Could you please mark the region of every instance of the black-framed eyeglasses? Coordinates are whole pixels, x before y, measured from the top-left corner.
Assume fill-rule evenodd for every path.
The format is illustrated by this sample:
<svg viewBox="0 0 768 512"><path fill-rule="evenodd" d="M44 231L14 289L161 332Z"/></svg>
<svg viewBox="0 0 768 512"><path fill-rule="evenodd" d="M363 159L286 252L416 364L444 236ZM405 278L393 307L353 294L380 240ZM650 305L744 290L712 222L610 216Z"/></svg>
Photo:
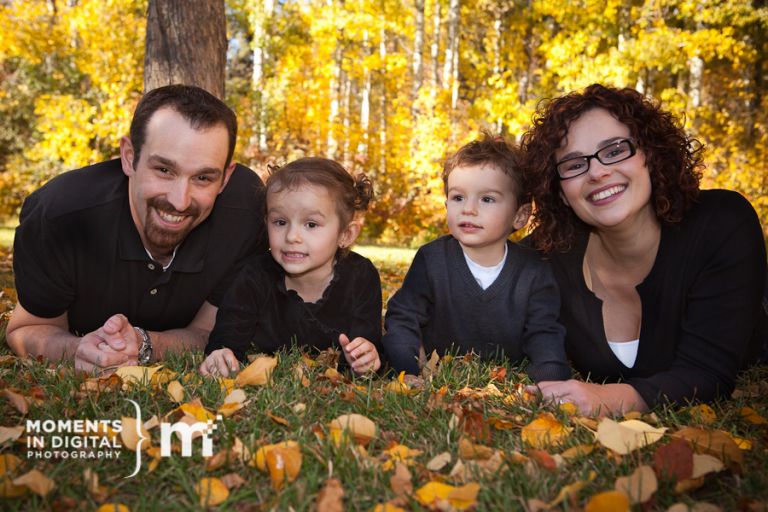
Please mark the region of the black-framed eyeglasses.
<svg viewBox="0 0 768 512"><path fill-rule="evenodd" d="M589 171L591 159L597 159L602 165L611 165L628 159L636 154L636 147L634 142L630 139L620 139L609 144L597 150L595 154L569 158L561 161L556 164L556 168L558 175L561 180L565 180L577 177Z"/></svg>

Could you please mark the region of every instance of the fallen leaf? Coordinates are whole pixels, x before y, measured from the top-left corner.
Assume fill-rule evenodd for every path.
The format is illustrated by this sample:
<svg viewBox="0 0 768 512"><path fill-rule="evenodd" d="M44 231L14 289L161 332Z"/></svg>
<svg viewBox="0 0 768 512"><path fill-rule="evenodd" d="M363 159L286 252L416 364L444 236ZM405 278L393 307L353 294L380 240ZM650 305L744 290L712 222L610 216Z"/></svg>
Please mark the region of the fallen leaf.
<svg viewBox="0 0 768 512"><path fill-rule="evenodd" d="M389 471L394 467L396 463L401 462L407 465L413 465L415 461L413 459L422 454L421 450L412 449L402 444L395 444L381 453L386 459L382 465L382 469L385 471Z"/></svg>
<svg viewBox="0 0 768 512"><path fill-rule="evenodd" d="M567 449L560 454L562 458L569 461L582 457L591 453L594 451L595 445L593 444L580 444Z"/></svg>
<svg viewBox="0 0 768 512"><path fill-rule="evenodd" d="M191 416L200 422L204 422L216 420L216 416L207 410L202 404L199 398L197 398L189 402L182 404L177 408L186 415Z"/></svg>
<svg viewBox="0 0 768 512"><path fill-rule="evenodd" d="M390 478L390 486L396 497L403 497L410 496L413 492L412 476L406 465L398 462L395 466L395 472Z"/></svg>
<svg viewBox="0 0 768 512"><path fill-rule="evenodd" d="M692 445L695 452L700 453L707 453L720 459L727 464L734 464L737 471L739 471L743 462L743 453L739 447L727 432L719 430L706 430L694 427L684 427L684 428L672 434L673 437L687 439Z"/></svg>
<svg viewBox="0 0 768 512"><path fill-rule="evenodd" d="M24 431L24 427L20 426L14 427L8 427L0 426L0 444L2 444L9 440L14 441L19 438Z"/></svg>
<svg viewBox="0 0 768 512"><path fill-rule="evenodd" d="M162 365L157 365L152 367L140 366L123 366L118 368L114 373L122 380L124 390L133 385L150 385L153 375L162 368Z"/></svg>
<svg viewBox="0 0 768 512"><path fill-rule="evenodd" d="M658 482L655 474L652 468L646 465L642 465L635 470L630 476L616 478L615 487L616 490L625 494L629 499L631 505L647 503L658 489Z"/></svg>
<svg viewBox="0 0 768 512"><path fill-rule="evenodd" d="M630 505L629 498L624 494L618 491L607 491L595 495L591 497L585 506L584 512L630 512Z"/></svg>
<svg viewBox="0 0 768 512"><path fill-rule="evenodd" d="M243 477L237 473L232 472L224 475L220 478L221 482L225 485L226 488L230 490L239 488L247 483Z"/></svg>
<svg viewBox="0 0 768 512"><path fill-rule="evenodd" d="M528 451L528 456L541 467L545 469L550 471L554 471L557 467L557 462L552 455L545 451L541 450L532 449Z"/></svg>
<svg viewBox="0 0 768 512"><path fill-rule="evenodd" d="M492 381L502 382L506 379L507 369L504 367L494 367L491 371L490 377Z"/></svg>
<svg viewBox="0 0 768 512"><path fill-rule="evenodd" d="M471 460L463 461L459 459L449 475L452 479L457 479L462 482L467 482L478 477L489 477L493 476L498 472L506 467L503 463L505 459L504 454L501 450L494 450L494 452L488 459L482 460Z"/></svg>
<svg viewBox="0 0 768 512"><path fill-rule="evenodd" d="M576 500L579 492L596 478L597 474L595 471L590 471L587 480L579 480L563 487L558 494L556 498L549 503L545 504L547 508L553 508L566 500L566 499L570 501Z"/></svg>
<svg viewBox="0 0 768 512"><path fill-rule="evenodd" d="M279 424L287 427L290 426L289 421L284 418L273 414L268 410L267 412L266 410L266 415L273 421Z"/></svg>
<svg viewBox="0 0 768 512"><path fill-rule="evenodd" d="M274 444L268 444L261 447L256 451L250 463L251 466L254 466L262 472L267 472L268 470L266 463L266 457L270 450L277 448L299 449L299 444L295 441L289 440Z"/></svg>
<svg viewBox="0 0 768 512"><path fill-rule="evenodd" d="M3 396L8 400L15 409L23 415L27 415L29 408L29 402L27 398L20 394L7 388L2 391Z"/></svg>
<svg viewBox="0 0 768 512"><path fill-rule="evenodd" d="M406 509L399 507L388 502L383 504L378 504L374 507L373 512L407 512Z"/></svg>
<svg viewBox="0 0 768 512"><path fill-rule="evenodd" d="M709 425L713 423L717 420L717 416L715 412L709 405L705 404L699 404L688 409L691 416L694 420L700 423L705 425Z"/></svg>
<svg viewBox="0 0 768 512"><path fill-rule="evenodd" d="M266 455L266 463L274 490L280 490L286 481L293 482L298 476L302 463L302 456L297 444L295 447L276 447L268 451Z"/></svg>
<svg viewBox="0 0 768 512"><path fill-rule="evenodd" d="M757 425L763 425L768 424L768 420L767 420L762 416L758 414L755 410L749 407L742 407L739 411L739 413L744 420L749 423Z"/></svg>
<svg viewBox="0 0 768 512"><path fill-rule="evenodd" d="M217 413L225 417L229 417L245 407L242 403L231 402L233 403L227 403L223 404L217 409Z"/></svg>
<svg viewBox="0 0 768 512"><path fill-rule="evenodd" d="M331 438L337 446L340 444L345 434L349 435L352 440L357 444L365 446L377 436L377 428L375 423L365 416L358 414L345 414L331 421L329 425Z"/></svg>
<svg viewBox="0 0 768 512"><path fill-rule="evenodd" d="M344 491L340 481L337 478L327 479L317 498L317 512L344 512L343 498L344 496Z"/></svg>
<svg viewBox="0 0 768 512"><path fill-rule="evenodd" d="M676 438L669 443L658 448L654 454L654 468L657 476L661 477L665 476L675 481L687 479L691 477L693 469L693 450L691 444L685 439Z"/></svg>
<svg viewBox="0 0 768 512"><path fill-rule="evenodd" d="M236 386L255 385L264 385L268 383L272 372L277 365L278 361L276 357L264 356L259 356L236 376L235 380Z"/></svg>
<svg viewBox="0 0 768 512"><path fill-rule="evenodd" d="M14 485L12 481L12 474L21 464L21 460L13 454L4 454L0 456L0 498L14 498L22 496L28 492L28 487L21 485Z"/></svg>
<svg viewBox="0 0 768 512"><path fill-rule="evenodd" d="M479 444L475 444L463 437L459 439L459 446L458 453L460 458L464 460L482 460L489 459L493 454L495 450L492 448Z"/></svg>
<svg viewBox="0 0 768 512"><path fill-rule="evenodd" d="M656 428L637 420L629 420L618 423L608 418L603 418L599 423L596 435L596 440L606 447L619 454L624 455L656 442L665 434L666 428Z"/></svg>
<svg viewBox="0 0 768 512"><path fill-rule="evenodd" d="M12 483L17 486L27 486L31 491L40 496L45 497L49 492L55 488L55 483L38 470L34 469L13 480Z"/></svg>
<svg viewBox="0 0 768 512"><path fill-rule="evenodd" d="M723 462L719 459L711 455L705 454L693 454L693 466L691 478L698 478L710 473L722 471L724 468Z"/></svg>
<svg viewBox="0 0 768 512"><path fill-rule="evenodd" d="M426 468L431 471L439 471L451 462L452 458L451 453L446 451L434 457L427 463Z"/></svg>
<svg viewBox="0 0 768 512"><path fill-rule="evenodd" d="M429 482L420 488L415 492L415 496L418 502L425 506L429 507L437 504L442 501L446 501L450 506L457 510L464 510L476 506L476 501L477 495L480 489L480 485L476 483L469 483L460 487L456 487L439 482Z"/></svg>
<svg viewBox="0 0 768 512"><path fill-rule="evenodd" d="M225 501L229 495L229 491L222 481L218 478L202 478L195 486L195 492L198 494L201 507L217 506Z"/></svg>
<svg viewBox="0 0 768 512"><path fill-rule="evenodd" d="M119 503L111 503L107 504L102 504L95 512L130 512L130 508L123 504Z"/></svg>
<svg viewBox="0 0 768 512"><path fill-rule="evenodd" d="M138 446L142 450L146 450L149 444L144 441L150 439L150 435L143 425L138 425L136 418L126 417L122 417L121 421L122 427L120 434L123 446L132 451L136 451Z"/></svg>
<svg viewBox="0 0 768 512"><path fill-rule="evenodd" d="M566 401L558 405L558 409L565 414L569 416L574 416L579 412L578 408L574 402Z"/></svg>
<svg viewBox="0 0 768 512"><path fill-rule="evenodd" d="M555 418L553 414L545 411L530 423L522 428L521 436L524 442L535 448L541 449L560 444L570 435L572 428L565 426Z"/></svg>
<svg viewBox="0 0 768 512"><path fill-rule="evenodd" d="M306 404L301 402L294 404L292 407L293 412L298 416L303 416L306 410Z"/></svg>
<svg viewBox="0 0 768 512"><path fill-rule="evenodd" d="M182 403L184 400L184 388L178 380L174 380L167 385L167 391L172 400L177 403Z"/></svg>

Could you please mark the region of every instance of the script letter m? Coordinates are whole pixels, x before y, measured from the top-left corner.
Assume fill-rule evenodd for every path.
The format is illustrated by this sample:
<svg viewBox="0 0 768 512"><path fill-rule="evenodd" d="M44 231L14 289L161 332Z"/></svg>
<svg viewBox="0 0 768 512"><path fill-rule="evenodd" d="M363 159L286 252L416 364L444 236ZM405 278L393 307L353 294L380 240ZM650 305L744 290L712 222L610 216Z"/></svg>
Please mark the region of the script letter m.
<svg viewBox="0 0 768 512"><path fill-rule="evenodd" d="M204 422L200 422L189 424L182 422L178 422L171 424L164 421L161 425L161 457L168 457L171 455L172 435L176 431L181 441L181 455L189 458L192 454L192 441L195 433L202 433L202 450L203 456L210 456L212 453L212 441L208 434L209 424Z"/></svg>

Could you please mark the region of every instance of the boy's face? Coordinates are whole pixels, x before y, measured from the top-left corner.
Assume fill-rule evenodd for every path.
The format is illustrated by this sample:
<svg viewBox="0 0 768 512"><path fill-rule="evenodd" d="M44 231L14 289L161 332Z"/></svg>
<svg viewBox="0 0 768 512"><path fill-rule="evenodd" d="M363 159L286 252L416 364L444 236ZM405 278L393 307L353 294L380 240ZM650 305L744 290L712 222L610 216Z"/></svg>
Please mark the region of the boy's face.
<svg viewBox="0 0 768 512"><path fill-rule="evenodd" d="M511 178L493 165L481 164L482 165L460 166L451 171L447 180L447 219L449 231L460 243L465 252L472 260L481 265L490 266L497 264L504 253L504 246L510 233L523 227L528 219L529 209L527 205L517 205L515 184Z"/></svg>

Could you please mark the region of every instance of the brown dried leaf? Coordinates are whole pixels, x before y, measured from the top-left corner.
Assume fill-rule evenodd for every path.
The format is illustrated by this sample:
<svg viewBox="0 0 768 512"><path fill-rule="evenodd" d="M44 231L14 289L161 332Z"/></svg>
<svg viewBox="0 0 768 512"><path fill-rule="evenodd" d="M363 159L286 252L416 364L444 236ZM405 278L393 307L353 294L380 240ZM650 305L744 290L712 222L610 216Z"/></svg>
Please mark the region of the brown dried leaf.
<svg viewBox="0 0 768 512"><path fill-rule="evenodd" d="M489 459L494 454L495 450L492 448L479 444L475 444L463 437L459 441L459 446L458 453L460 458L464 460L482 460Z"/></svg>
<svg viewBox="0 0 768 512"><path fill-rule="evenodd" d="M7 388L2 391L3 396L10 402L13 407L23 415L27 415L29 408L29 402L27 398L21 394Z"/></svg>
<svg viewBox="0 0 768 512"><path fill-rule="evenodd" d="M687 439L692 445L695 452L700 453L706 453L714 456L720 459L727 464L734 464L734 470L739 471L743 462L743 454L741 450L728 433L720 430L708 430L692 427L685 427L671 435L676 438Z"/></svg>
<svg viewBox="0 0 768 512"><path fill-rule="evenodd" d="M446 451L434 457L427 463L426 468L431 471L439 471L451 462L452 458L451 453Z"/></svg>
<svg viewBox="0 0 768 512"><path fill-rule="evenodd" d="M690 443L687 440L678 438L665 445L659 447L654 454L654 468L657 476L661 477L665 475L675 481L683 480L691 477L693 468L693 450Z"/></svg>
<svg viewBox="0 0 768 512"><path fill-rule="evenodd" d="M706 454L693 454L693 469L691 478L695 479L704 476L709 473L722 471L724 468L724 464L716 457Z"/></svg>
<svg viewBox="0 0 768 512"><path fill-rule="evenodd" d="M138 425L136 418L126 417L122 417L121 421L122 427L120 434L123 446L132 451L136 451L138 446L142 450L146 450L150 444L145 441L150 441L150 435L143 425Z"/></svg>
<svg viewBox="0 0 768 512"><path fill-rule="evenodd" d="M24 427L22 426L8 427L0 426L0 444L2 444L9 440L14 441L18 439L24 431Z"/></svg>
<svg viewBox="0 0 768 512"><path fill-rule="evenodd" d="M232 472L222 476L220 479L227 489L231 490L239 488L247 483L245 479L241 475L237 473Z"/></svg>
<svg viewBox="0 0 768 512"><path fill-rule="evenodd" d="M27 486L31 491L40 496L45 497L49 492L55 488L55 483L41 472L35 469L30 471L12 481L15 486Z"/></svg>
<svg viewBox="0 0 768 512"><path fill-rule="evenodd" d="M390 487L396 496L401 497L410 496L413 492L412 476L406 465L398 462L395 466L395 472L390 478Z"/></svg>
<svg viewBox="0 0 768 512"><path fill-rule="evenodd" d="M317 508L318 512L344 512L343 498L344 496L344 491L340 481L337 478L327 479L317 498Z"/></svg>

